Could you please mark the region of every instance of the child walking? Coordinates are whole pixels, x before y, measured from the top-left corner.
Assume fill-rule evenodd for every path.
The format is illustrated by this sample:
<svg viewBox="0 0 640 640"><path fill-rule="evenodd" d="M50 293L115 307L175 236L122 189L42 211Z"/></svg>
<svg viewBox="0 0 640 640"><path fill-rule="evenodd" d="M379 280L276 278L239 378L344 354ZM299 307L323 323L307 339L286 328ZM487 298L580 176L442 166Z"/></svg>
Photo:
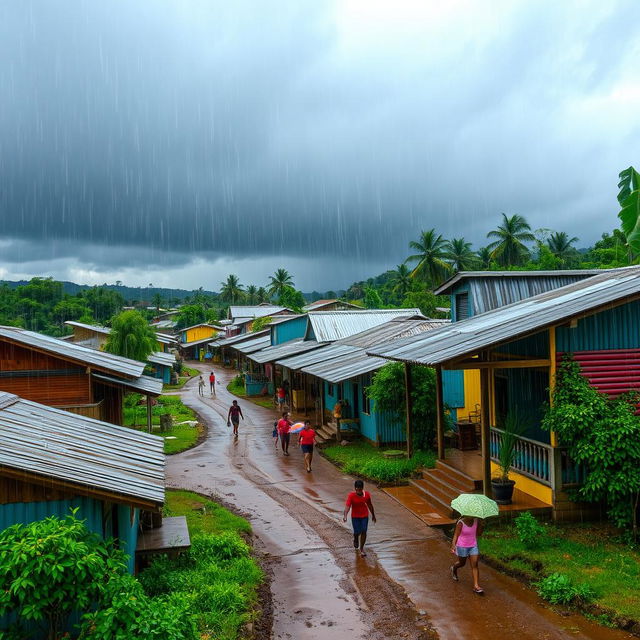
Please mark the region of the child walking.
<svg viewBox="0 0 640 640"><path fill-rule="evenodd" d="M458 569L464 567L468 557L470 562L474 584L473 591L480 596L484 592L479 583L479 567L478 562L479 556L478 539L482 534L484 527L484 522L482 519L465 516L458 520L454 533L451 545L451 552L457 555L457 561L450 568L451 577L454 581L458 582Z"/></svg>

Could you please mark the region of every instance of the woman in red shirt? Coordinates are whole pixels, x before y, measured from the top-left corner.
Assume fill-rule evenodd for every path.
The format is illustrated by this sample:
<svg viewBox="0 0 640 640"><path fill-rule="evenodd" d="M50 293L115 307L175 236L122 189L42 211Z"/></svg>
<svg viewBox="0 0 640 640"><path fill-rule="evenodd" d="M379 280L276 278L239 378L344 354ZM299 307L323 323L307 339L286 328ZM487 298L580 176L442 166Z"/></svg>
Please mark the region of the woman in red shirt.
<svg viewBox="0 0 640 640"><path fill-rule="evenodd" d="M356 480L354 484L355 491L348 494L345 504L345 508L342 521L346 522L350 508L353 528L353 542L354 548L359 549L362 557L366 556L364 550L367 534L369 512L374 523L377 521L371 499L370 493L364 490L364 484L362 480Z"/></svg>
<svg viewBox="0 0 640 640"><path fill-rule="evenodd" d="M286 457L289 455L288 448L289 450L290 436L289 431L292 424L289 418L289 412L282 412L282 418L278 422L277 426L277 430L280 437L283 453Z"/></svg>
<svg viewBox="0 0 640 640"><path fill-rule="evenodd" d="M315 441L316 433L311 427L311 422L307 419L304 423L304 429L299 432L299 441L304 457L307 473L311 473L311 464L313 456L313 452Z"/></svg>

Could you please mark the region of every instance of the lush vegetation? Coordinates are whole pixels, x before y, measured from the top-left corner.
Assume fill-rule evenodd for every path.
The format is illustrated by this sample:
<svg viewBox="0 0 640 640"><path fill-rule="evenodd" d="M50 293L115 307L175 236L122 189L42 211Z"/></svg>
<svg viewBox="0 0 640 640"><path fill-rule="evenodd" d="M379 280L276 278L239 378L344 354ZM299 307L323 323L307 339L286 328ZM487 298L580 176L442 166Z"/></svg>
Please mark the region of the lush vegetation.
<svg viewBox="0 0 640 640"><path fill-rule="evenodd" d="M429 468L435 466L435 454L431 451L416 451L411 459L388 459L383 456L383 450L366 443L357 441L344 446L340 445L330 446L322 449L322 454L335 463L339 465L345 473L360 476L381 483L397 482L410 477L421 468Z"/></svg>
<svg viewBox="0 0 640 640"><path fill-rule="evenodd" d="M202 426L181 425L176 423L196 420L197 416L193 410L183 404L179 396L162 395L158 398L158 402L152 408L152 425L160 426L160 416L165 415L172 415L173 426L165 432L153 431L158 435L165 438L164 450L166 454L178 453L195 445L203 432ZM146 430L146 404L143 397L139 394L131 393L126 396L123 410L124 416L124 425Z"/></svg>
<svg viewBox="0 0 640 640"><path fill-rule="evenodd" d="M178 380L176 385L169 385L165 384L163 388L165 391L172 390L176 390L181 388L190 380L200 375L200 371L194 368L188 367L183 364L182 360L179 359L174 365L174 369L178 375Z"/></svg>
<svg viewBox="0 0 640 640"><path fill-rule="evenodd" d="M182 596L189 604L190 614L195 621L202 638L215 638L219 640L234 640L239 637L242 627L256 618L258 614L257 590L263 579L262 571L252 558L245 537L251 531L249 523L210 500L187 491L167 491L166 515L186 515L192 542L191 550L177 558L157 558L150 567L141 573L140 580L147 594L154 597Z"/></svg>
<svg viewBox="0 0 640 640"><path fill-rule="evenodd" d="M227 390L234 395L242 397L246 396L246 391L244 383L244 378L243 374L238 374L231 380L227 386Z"/></svg>
<svg viewBox="0 0 640 640"><path fill-rule="evenodd" d="M623 527L631 526L636 538L638 530L637 516L640 499L640 417L635 415L637 399L624 396L613 398L597 391L580 372L579 365L567 357L558 367L552 405L547 411L543 421L543 427L556 432L559 444L567 447L570 456L576 464L583 465L586 472L585 480L576 492L579 499L593 502L606 501L609 516L616 525Z"/></svg>
<svg viewBox="0 0 640 640"><path fill-rule="evenodd" d="M156 335L143 315L134 310L127 310L115 316L112 321L111 331L108 336L104 349L109 353L144 362L156 348Z"/></svg>
<svg viewBox="0 0 640 640"><path fill-rule="evenodd" d="M553 603L584 605L590 601L611 612L597 614L597 620L605 623L614 621L616 616L640 620L640 591L636 588L640 577L640 564L637 550L621 541L609 525L561 525L519 523L523 519L535 519L529 514L524 514L516 518L514 525L491 523L482 538L481 553L507 570L518 575L532 585L542 597Z"/></svg>
<svg viewBox="0 0 640 640"><path fill-rule="evenodd" d="M63 520L54 517L24 525L16 524L0 532L0 616L16 612L17 620L2 636L24 640L44 634L48 640L57 640L70 625L70 615L75 611L80 615L79 637L88 640L141 637L160 640L193 640L197 637L193 616L189 614L188 598L169 593L154 597L144 593L139 582L128 574L123 553L87 529L83 522L70 515Z"/></svg>
<svg viewBox="0 0 640 640"><path fill-rule="evenodd" d="M411 367L413 444L418 449L428 449L432 446L436 431L435 388L435 373L433 368L415 365ZM406 421L406 409L405 396L406 388L404 363L390 362L374 373L371 385L366 390L367 395L373 400L377 411L388 412L404 425Z"/></svg>

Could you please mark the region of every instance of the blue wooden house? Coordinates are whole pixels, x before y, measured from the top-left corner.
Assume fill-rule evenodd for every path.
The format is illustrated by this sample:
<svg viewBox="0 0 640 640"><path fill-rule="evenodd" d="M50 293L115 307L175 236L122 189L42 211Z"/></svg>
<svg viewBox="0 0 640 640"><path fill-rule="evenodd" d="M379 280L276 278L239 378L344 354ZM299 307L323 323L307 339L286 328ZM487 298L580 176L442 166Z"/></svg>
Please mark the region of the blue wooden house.
<svg viewBox="0 0 640 640"><path fill-rule="evenodd" d="M105 539L113 537L119 546L129 557L129 569L133 572L141 511L159 512L164 502L164 458L162 438L135 430L118 426L26 400L10 393L0 392L0 529L16 523L27 523L54 515L62 518L77 508L77 517L86 520L87 527Z"/></svg>

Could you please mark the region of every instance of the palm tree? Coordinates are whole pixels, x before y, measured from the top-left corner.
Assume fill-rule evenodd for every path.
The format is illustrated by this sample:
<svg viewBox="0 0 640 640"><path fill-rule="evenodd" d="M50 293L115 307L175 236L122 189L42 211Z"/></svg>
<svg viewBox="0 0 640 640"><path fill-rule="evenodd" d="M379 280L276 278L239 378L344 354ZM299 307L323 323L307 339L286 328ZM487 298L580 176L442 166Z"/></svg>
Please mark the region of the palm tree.
<svg viewBox="0 0 640 640"><path fill-rule="evenodd" d="M554 256L559 259L561 265L564 266L568 260L576 254L576 249L570 245L578 241L577 237L569 238L567 233L563 232L554 232L547 240L547 244L549 249Z"/></svg>
<svg viewBox="0 0 640 640"><path fill-rule="evenodd" d="M484 270L487 270L491 268L492 254L491 250L487 247L481 247L477 254L480 267Z"/></svg>
<svg viewBox="0 0 640 640"><path fill-rule="evenodd" d="M278 268L273 276L270 276L270 282L268 291L270 295L278 297L281 296L286 287L294 287L294 285L292 277L287 270L283 268Z"/></svg>
<svg viewBox="0 0 640 640"><path fill-rule="evenodd" d="M393 273L394 290L403 298L410 289L412 285L411 272L405 263L397 265L396 269Z"/></svg>
<svg viewBox="0 0 640 640"><path fill-rule="evenodd" d="M419 241L410 241L409 247L419 252L408 257L405 262L414 261L418 261L418 263L411 273L411 277L420 277L434 285L438 284L446 275L449 269L448 265L444 260L445 250L445 241L442 236L436 233L435 228L428 231L422 231Z"/></svg>
<svg viewBox="0 0 640 640"><path fill-rule="evenodd" d="M258 305L265 302L269 302L269 295L267 291L264 287L259 287L256 293Z"/></svg>
<svg viewBox="0 0 640 640"><path fill-rule="evenodd" d="M523 216L516 214L509 217L502 212L503 219L502 224L495 230L490 231L487 235L488 238L496 238L496 240L487 246L491 251L492 259L496 260L501 266L514 266L521 265L529 256L529 249L525 246L524 242L535 242L535 237L531 232L531 228Z"/></svg>
<svg viewBox="0 0 640 640"><path fill-rule="evenodd" d="M254 285L250 285L247 287L246 294L247 304L251 305L255 305L258 300L257 292L258 294L258 288Z"/></svg>
<svg viewBox="0 0 640 640"><path fill-rule="evenodd" d="M445 256L454 272L465 271L473 269L477 264L477 259L476 255L471 248L471 243L465 241L464 238L454 238L446 243L446 251Z"/></svg>
<svg viewBox="0 0 640 640"><path fill-rule="evenodd" d="M235 275L229 275L226 281L221 283L222 284L222 288L220 292L220 298L224 301L228 302L231 304L236 304L243 294L243 288L239 281L239 278Z"/></svg>

